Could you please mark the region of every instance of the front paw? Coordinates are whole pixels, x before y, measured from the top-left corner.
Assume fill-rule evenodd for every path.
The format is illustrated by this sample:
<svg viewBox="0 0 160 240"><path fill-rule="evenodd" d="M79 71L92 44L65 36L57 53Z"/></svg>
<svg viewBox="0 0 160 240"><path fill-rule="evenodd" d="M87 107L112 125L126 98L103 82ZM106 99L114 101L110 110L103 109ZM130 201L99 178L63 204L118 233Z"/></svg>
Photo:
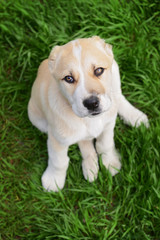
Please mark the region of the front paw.
<svg viewBox="0 0 160 240"><path fill-rule="evenodd" d="M57 173L52 169L49 167L47 167L47 168L43 174L42 177L42 185L48 192L53 191L53 192L57 192L64 187L65 180L66 174L67 173Z"/></svg>
<svg viewBox="0 0 160 240"><path fill-rule="evenodd" d="M98 174L99 167L98 162L98 158L94 159L92 157L88 157L88 158L82 161L82 166L84 178L90 182L92 182L97 178Z"/></svg>
<svg viewBox="0 0 160 240"><path fill-rule="evenodd" d="M121 169L121 165L118 154L115 150L110 153L102 154L102 161L103 165L107 168L105 169L108 169L112 176L116 175L119 171Z"/></svg>

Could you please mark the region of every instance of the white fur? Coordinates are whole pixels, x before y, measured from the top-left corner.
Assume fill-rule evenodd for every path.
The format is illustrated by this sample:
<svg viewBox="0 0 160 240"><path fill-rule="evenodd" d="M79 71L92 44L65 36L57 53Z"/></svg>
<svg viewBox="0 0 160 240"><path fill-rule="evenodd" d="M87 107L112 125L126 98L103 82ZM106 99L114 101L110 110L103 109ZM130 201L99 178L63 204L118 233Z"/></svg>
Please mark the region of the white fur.
<svg viewBox="0 0 160 240"><path fill-rule="evenodd" d="M76 41L73 41L73 54L76 58L78 65L77 67L79 72L80 77L79 79L79 83L73 95L72 104L72 108L75 114L80 117L86 117L88 115L88 111L87 110L84 106L83 104L83 100L87 97L88 94L85 88L84 81L85 83L85 79L84 74L82 68L82 62L81 55L82 49L80 45L78 44L78 40L74 40Z"/></svg>
<svg viewBox="0 0 160 240"><path fill-rule="evenodd" d="M56 145L59 145L53 138L51 134L49 134L47 145L48 145L48 153L49 157L48 162L48 166L42 177L42 180L43 186L47 191L54 190L54 191L58 191L58 188L62 189L64 185L66 176L66 171L68 167L69 159L67 155L67 147L60 148L58 152L57 149L58 148L60 147Z"/></svg>
<svg viewBox="0 0 160 240"><path fill-rule="evenodd" d="M48 191L57 191L63 188L65 183L66 174L69 162L69 159L67 155L68 148L70 144L78 143L83 157L82 166L84 177L91 182L97 178L99 168L98 163L98 158L97 153L101 155L104 166L114 175L120 170L121 166L120 160L114 144L114 129L117 113L128 123L134 126L139 126L142 122L148 127L148 120L146 115L131 105L122 94L120 80L119 69L117 63L113 60L111 70L108 74L108 79L104 84L107 93L99 95L100 102L103 112L95 117L90 116L87 109L83 106L83 100L90 95L85 88L85 76L82 64L82 49L77 40L72 42L73 48L73 54L76 59L75 67L79 74L79 82L72 96L69 92L67 92L65 83L61 81L59 86L53 79L46 66L47 62L43 63L37 77L32 89L32 95L28 107L29 118L34 125L42 131L48 133L48 140L47 144L48 148L48 166L42 177L42 183L44 188ZM50 69L54 63L58 67L62 60L59 54L57 58L58 64L50 61ZM98 48L106 54L105 50L99 43ZM96 138L96 151L93 145L93 139ZM107 50L111 55L111 47Z"/></svg>

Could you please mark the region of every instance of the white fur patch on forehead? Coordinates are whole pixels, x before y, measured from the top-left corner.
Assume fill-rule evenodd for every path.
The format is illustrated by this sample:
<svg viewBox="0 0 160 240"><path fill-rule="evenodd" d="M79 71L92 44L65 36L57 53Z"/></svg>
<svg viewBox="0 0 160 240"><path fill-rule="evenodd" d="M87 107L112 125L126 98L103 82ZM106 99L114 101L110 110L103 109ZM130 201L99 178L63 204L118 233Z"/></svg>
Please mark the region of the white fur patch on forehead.
<svg viewBox="0 0 160 240"><path fill-rule="evenodd" d="M79 40L74 40L73 43L73 54L80 63L81 60L81 56L82 48L78 41Z"/></svg>
<svg viewBox="0 0 160 240"><path fill-rule="evenodd" d="M78 40L74 40L73 43L73 55L76 59L78 64L77 67L78 73L79 71L79 82L77 88L75 92L75 96L78 92L78 95L82 97L83 99L87 93L85 87L85 80L84 73L82 67L82 47L79 42Z"/></svg>

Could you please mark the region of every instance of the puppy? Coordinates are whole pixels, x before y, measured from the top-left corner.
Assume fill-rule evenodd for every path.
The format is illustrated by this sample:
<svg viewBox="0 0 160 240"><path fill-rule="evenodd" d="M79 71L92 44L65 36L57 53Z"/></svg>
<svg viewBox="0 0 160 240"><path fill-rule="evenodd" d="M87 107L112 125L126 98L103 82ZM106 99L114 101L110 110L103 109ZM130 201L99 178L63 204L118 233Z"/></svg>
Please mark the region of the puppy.
<svg viewBox="0 0 160 240"><path fill-rule="evenodd" d="M148 121L147 116L129 103L122 94L120 80L119 68L114 58L111 46L95 35L94 37L74 40L62 46L55 46L52 50L48 59L44 60L41 64L38 71L37 77L33 85L31 96L28 106L28 112L29 118L33 125L37 127L39 130L48 134L48 139L47 143L48 149L48 166L42 177L42 185L48 191L57 191L64 187L69 160L67 153L70 144L78 143L83 159L82 166L84 177L91 182L97 178L99 168L97 154L101 154L103 163L113 176L120 170L121 166L120 160L115 148L114 139L114 130L117 113L125 120L125 122L138 127L142 122L148 127ZM96 151L93 143L96 137Z"/></svg>

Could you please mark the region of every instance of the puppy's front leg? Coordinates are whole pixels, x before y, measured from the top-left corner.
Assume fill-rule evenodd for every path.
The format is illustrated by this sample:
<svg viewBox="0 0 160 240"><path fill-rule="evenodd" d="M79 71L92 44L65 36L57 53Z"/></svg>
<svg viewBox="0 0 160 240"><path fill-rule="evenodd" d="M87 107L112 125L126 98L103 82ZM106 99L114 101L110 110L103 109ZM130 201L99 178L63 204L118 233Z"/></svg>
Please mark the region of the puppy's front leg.
<svg viewBox="0 0 160 240"><path fill-rule="evenodd" d="M109 170L112 175L113 176L119 172L117 170L121 169L121 164L119 160L119 156L115 148L114 141L114 129L115 123L110 123L100 136L97 138L96 147L98 154L100 154L102 157L102 162L105 167Z"/></svg>
<svg viewBox="0 0 160 240"><path fill-rule="evenodd" d="M99 168L98 163L98 158L92 141L80 141L78 144L83 158L82 163L83 174L85 179L90 181L90 182L94 181L97 177Z"/></svg>
<svg viewBox="0 0 160 240"><path fill-rule="evenodd" d="M68 167L69 161L69 159L67 155L68 147L62 145L50 134L48 134L48 143L47 141L48 149L48 155L49 157L48 162L48 166L44 173L42 177L42 184L44 188L48 191L52 191L57 192L58 190L63 188L65 183L66 173Z"/></svg>

